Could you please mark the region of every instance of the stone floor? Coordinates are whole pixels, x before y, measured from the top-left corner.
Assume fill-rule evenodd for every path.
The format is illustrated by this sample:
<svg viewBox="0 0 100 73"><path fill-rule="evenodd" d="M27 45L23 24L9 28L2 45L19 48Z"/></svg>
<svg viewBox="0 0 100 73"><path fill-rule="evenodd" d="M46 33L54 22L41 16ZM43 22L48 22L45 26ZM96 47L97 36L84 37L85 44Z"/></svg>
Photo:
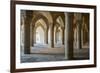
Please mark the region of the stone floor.
<svg viewBox="0 0 100 73"><path fill-rule="evenodd" d="M23 55L21 61L21 62L25 62L23 63L28 62L40 62L53 61L60 61L64 60L64 55L61 54L57 55L45 54L32 54L30 55Z"/></svg>
<svg viewBox="0 0 100 73"><path fill-rule="evenodd" d="M66 60L64 54L58 54L60 55L56 54L55 55L53 54L33 54L29 55L22 55L21 57L21 61L22 63L29 62L40 62L53 61L62 61ZM80 57L74 56L74 60L79 60L88 59L88 57L82 57L84 58Z"/></svg>
<svg viewBox="0 0 100 73"><path fill-rule="evenodd" d="M55 45L55 47L53 48L51 48L46 45L39 45L39 48L38 45L34 45L34 47L31 47L31 53L36 54L52 54L50 55L55 54L64 54L65 52L65 50L64 45ZM89 56L89 49L85 47L87 46L83 46L86 48L78 49L74 49L74 57L77 58L88 58Z"/></svg>
<svg viewBox="0 0 100 73"><path fill-rule="evenodd" d="M41 45L37 46L39 45L35 45L34 47L31 47L31 54L24 54L22 49L21 54L21 61L22 63L29 62L39 62L54 61L62 61L67 59L65 59L64 50L64 46L57 47L53 48L51 48L45 45L46 46ZM80 60L85 59L89 59L89 49L88 48L85 48L81 49L74 49L74 60Z"/></svg>

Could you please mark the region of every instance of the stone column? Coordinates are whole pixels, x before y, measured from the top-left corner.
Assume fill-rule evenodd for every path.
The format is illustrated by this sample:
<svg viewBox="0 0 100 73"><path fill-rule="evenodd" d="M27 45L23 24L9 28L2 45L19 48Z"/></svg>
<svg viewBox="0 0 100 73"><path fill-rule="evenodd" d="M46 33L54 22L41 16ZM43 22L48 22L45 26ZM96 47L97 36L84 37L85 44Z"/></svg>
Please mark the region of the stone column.
<svg viewBox="0 0 100 73"><path fill-rule="evenodd" d="M62 30L62 43L64 46L64 27Z"/></svg>
<svg viewBox="0 0 100 73"><path fill-rule="evenodd" d="M24 50L24 30L25 18L25 13L22 9L21 14L21 30L20 28L21 33L20 31L21 35L20 37L21 39L21 49Z"/></svg>
<svg viewBox="0 0 100 73"><path fill-rule="evenodd" d="M55 35L55 42L57 45L57 30L58 28L56 26Z"/></svg>
<svg viewBox="0 0 100 73"><path fill-rule="evenodd" d="M33 45L33 31L32 22L30 25L30 47L34 46Z"/></svg>
<svg viewBox="0 0 100 73"><path fill-rule="evenodd" d="M34 26L34 31L33 32L34 36L33 34L34 38L34 44L36 44L36 30Z"/></svg>
<svg viewBox="0 0 100 73"><path fill-rule="evenodd" d="M65 13L65 59L73 59L73 23L72 25L73 19L73 14L71 13Z"/></svg>
<svg viewBox="0 0 100 73"><path fill-rule="evenodd" d="M34 48L34 28L32 24L32 45Z"/></svg>
<svg viewBox="0 0 100 73"><path fill-rule="evenodd" d="M79 13L75 16L77 16L77 27L78 25L77 30L78 34L77 35L77 48L80 49L82 48L82 46L81 42L82 44L81 39L81 24L82 26L81 14Z"/></svg>
<svg viewBox="0 0 100 73"><path fill-rule="evenodd" d="M24 53L26 54L30 54L30 24L32 16L32 12L30 11L26 11L25 26L24 27L25 36L24 41Z"/></svg>
<svg viewBox="0 0 100 73"><path fill-rule="evenodd" d="M51 40L51 46L53 49L54 45L54 24L52 24L50 32Z"/></svg>
<svg viewBox="0 0 100 73"><path fill-rule="evenodd" d="M47 45L48 43L48 28L45 32L45 39Z"/></svg>

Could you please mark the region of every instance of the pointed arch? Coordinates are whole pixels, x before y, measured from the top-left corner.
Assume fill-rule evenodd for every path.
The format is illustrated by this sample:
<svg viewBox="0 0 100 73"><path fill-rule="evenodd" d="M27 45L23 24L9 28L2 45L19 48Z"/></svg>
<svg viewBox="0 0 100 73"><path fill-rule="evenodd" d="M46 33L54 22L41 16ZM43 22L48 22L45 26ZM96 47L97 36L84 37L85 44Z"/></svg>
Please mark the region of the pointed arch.
<svg viewBox="0 0 100 73"><path fill-rule="evenodd" d="M34 29L34 39L36 44L44 44L45 38L45 28L41 23L37 23Z"/></svg>
<svg viewBox="0 0 100 73"><path fill-rule="evenodd" d="M33 27L34 27L37 21L40 20L41 22L41 20L45 22L46 24L47 29L49 26L49 22L47 18L43 15L38 13L39 14L34 15L33 19L32 20Z"/></svg>

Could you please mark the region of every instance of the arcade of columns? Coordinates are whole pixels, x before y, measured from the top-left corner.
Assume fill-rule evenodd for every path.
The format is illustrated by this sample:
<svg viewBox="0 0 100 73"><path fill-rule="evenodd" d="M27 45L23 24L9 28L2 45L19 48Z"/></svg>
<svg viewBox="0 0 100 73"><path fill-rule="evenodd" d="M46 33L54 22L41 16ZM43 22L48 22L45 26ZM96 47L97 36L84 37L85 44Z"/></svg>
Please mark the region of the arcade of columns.
<svg viewBox="0 0 100 73"><path fill-rule="evenodd" d="M89 14L81 13L71 13L55 12L48 12L49 13L49 16L47 16L43 14L42 13L41 11L27 11L23 10L21 14L21 22L22 20L21 24L25 26L23 26L24 30L24 53L26 54L30 54L30 47L35 45L33 44L36 43L36 32L35 32L37 27L40 26L45 30L45 39L44 39L46 44L48 44L48 33L49 33L48 31L50 30L50 47L55 47L54 45L57 40L58 39L54 38L54 34L56 38L58 36L54 33L57 33L58 30L59 32L58 27L59 29L59 26L62 31L62 45L65 45L65 58L68 59L73 59L73 55L74 45L73 47L74 43L74 40L77 39L76 41L77 43L77 48L80 49L82 48L82 43L89 41L88 38L89 40L88 36L89 32L88 30L89 30L88 24L89 26ZM46 25L46 27L44 27L44 26L40 24L36 24L39 19L43 19L45 21ZM63 24L57 22L57 18L58 18L61 17L62 19ZM74 33L75 35L75 29L77 31L77 35L75 39L74 35L75 37ZM52 21L51 21L49 17L51 17ZM46 14L47 12L44 12ZM83 33L82 31L83 29ZM82 40L83 38L83 42ZM54 31L55 29L55 32Z"/></svg>

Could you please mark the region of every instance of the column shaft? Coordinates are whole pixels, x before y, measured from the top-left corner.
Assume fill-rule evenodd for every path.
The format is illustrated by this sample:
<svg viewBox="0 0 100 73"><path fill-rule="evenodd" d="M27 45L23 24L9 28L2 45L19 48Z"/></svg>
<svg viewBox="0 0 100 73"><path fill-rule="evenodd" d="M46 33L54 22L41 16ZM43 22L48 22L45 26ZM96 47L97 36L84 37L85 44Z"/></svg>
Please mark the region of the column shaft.
<svg viewBox="0 0 100 73"><path fill-rule="evenodd" d="M80 19L77 23L78 27L78 35L77 33L78 37L78 41L77 39L78 46L78 49L81 49L82 47L82 46L81 42L82 44L81 39L81 21Z"/></svg>
<svg viewBox="0 0 100 73"><path fill-rule="evenodd" d="M24 48L24 52L25 54L29 54L30 52L30 25L28 25L28 21L26 21L25 26L24 30L25 28L24 32L25 30L25 38L24 45L25 43Z"/></svg>
<svg viewBox="0 0 100 73"><path fill-rule="evenodd" d="M33 32L34 28L32 28L32 46L34 46L34 30Z"/></svg>
<svg viewBox="0 0 100 73"><path fill-rule="evenodd" d="M73 30L73 13L69 13L69 17L68 15L69 19L69 28L68 32L69 30L68 37L69 35L68 40L68 44L69 46L68 49L69 47L68 52L68 57L69 59L73 59L73 53L74 55L73 48L73 43L74 37L73 33L74 35Z"/></svg>
<svg viewBox="0 0 100 73"><path fill-rule="evenodd" d="M50 33L51 37L51 46L53 49L54 45L54 23L51 28L51 35Z"/></svg>
<svg viewBox="0 0 100 73"><path fill-rule="evenodd" d="M64 46L64 28L62 31L62 43Z"/></svg>
<svg viewBox="0 0 100 73"><path fill-rule="evenodd" d="M65 18L65 59L73 59L73 38L74 40L73 33L73 14L71 13L66 13Z"/></svg>
<svg viewBox="0 0 100 73"><path fill-rule="evenodd" d="M30 11L26 11L26 15L24 28L25 37L24 40L24 53L26 54L30 54L30 24L32 16L32 12Z"/></svg>
<svg viewBox="0 0 100 73"><path fill-rule="evenodd" d="M46 33L45 35L46 39L45 37L46 44L48 44L48 28L45 33Z"/></svg>

